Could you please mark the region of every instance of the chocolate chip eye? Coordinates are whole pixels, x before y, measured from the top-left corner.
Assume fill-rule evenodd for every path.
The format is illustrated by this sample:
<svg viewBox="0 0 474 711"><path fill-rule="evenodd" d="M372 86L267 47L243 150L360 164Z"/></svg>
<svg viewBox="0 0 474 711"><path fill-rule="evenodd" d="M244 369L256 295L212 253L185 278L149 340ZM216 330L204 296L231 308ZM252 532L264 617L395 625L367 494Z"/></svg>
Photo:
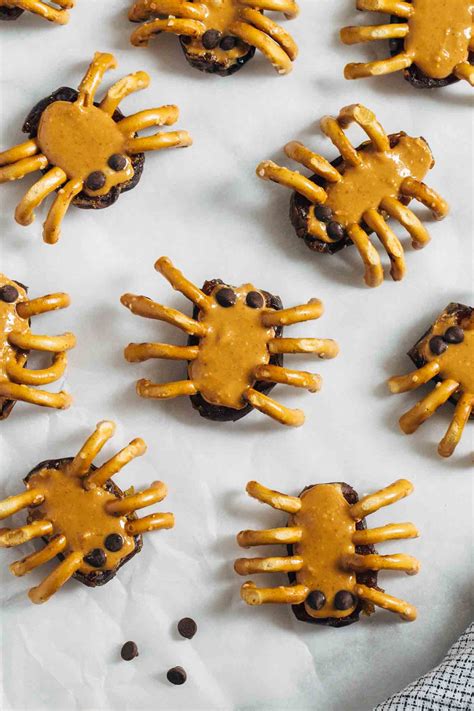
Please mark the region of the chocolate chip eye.
<svg viewBox="0 0 474 711"><path fill-rule="evenodd" d="M448 328L444 334L443 338L446 343L457 344L463 342L464 338L464 332L462 328L458 326L453 326Z"/></svg>
<svg viewBox="0 0 474 711"><path fill-rule="evenodd" d="M429 347L431 351L434 355L440 355L447 350L447 345L443 337L439 336L435 336L430 339L429 343Z"/></svg>
<svg viewBox="0 0 474 711"><path fill-rule="evenodd" d="M107 556L104 550L100 548L97 548L92 550L84 557L84 561L89 565L96 568L100 568L104 566L107 560Z"/></svg>
<svg viewBox="0 0 474 711"><path fill-rule="evenodd" d="M113 154L108 160L108 164L111 169L117 172L124 170L127 164L127 160L125 156L120 154Z"/></svg>
<svg viewBox="0 0 474 711"><path fill-rule="evenodd" d="M307 605L316 611L321 610L324 606L326 602L326 597L322 591L318 590L313 590L308 596L306 600Z"/></svg>
<svg viewBox="0 0 474 711"><path fill-rule="evenodd" d="M235 48L237 41L236 37L234 37L229 35L224 37L223 37L221 41L220 42L220 48L225 51L229 51Z"/></svg>
<svg viewBox="0 0 474 711"><path fill-rule="evenodd" d="M115 552L119 551L123 547L124 543L123 539L121 535L116 533L112 533L107 536L104 543L106 549L111 552Z"/></svg>
<svg viewBox="0 0 474 711"><path fill-rule="evenodd" d="M317 219L323 222L330 222L332 218L333 212L332 214L332 210L329 206L323 205L317 205L314 209L314 213ZM338 222L333 224L339 224Z"/></svg>
<svg viewBox="0 0 474 711"><path fill-rule="evenodd" d="M250 308L257 309L262 308L264 304L264 298L259 292L255 291L250 291L246 297L246 303Z"/></svg>
<svg viewBox="0 0 474 711"><path fill-rule="evenodd" d="M222 33L214 29L207 30L202 36L201 39L202 44L205 49L213 49L217 47L222 37Z"/></svg>
<svg viewBox="0 0 474 711"><path fill-rule="evenodd" d="M344 238L345 232L343 226L338 222L334 221L330 221L327 225L326 231L328 235L331 239L339 241Z"/></svg>
<svg viewBox="0 0 474 711"><path fill-rule="evenodd" d="M335 596L334 603L336 609L341 610L345 610L349 609L354 606L356 599L354 595L350 591L342 590L337 592Z"/></svg>
<svg viewBox="0 0 474 711"><path fill-rule="evenodd" d="M7 303L13 303L18 299L19 293L17 289L13 286L8 284L0 287L0 300L1 300Z"/></svg>
<svg viewBox="0 0 474 711"><path fill-rule="evenodd" d="M106 178L105 174L101 171L94 171L88 176L85 182L86 187L91 191L95 191L99 190L104 187L106 182Z"/></svg>
<svg viewBox="0 0 474 711"><path fill-rule="evenodd" d="M235 293L231 288L226 287L221 289L217 292L215 297L217 302L222 306L226 308L232 306L236 303L237 297Z"/></svg>

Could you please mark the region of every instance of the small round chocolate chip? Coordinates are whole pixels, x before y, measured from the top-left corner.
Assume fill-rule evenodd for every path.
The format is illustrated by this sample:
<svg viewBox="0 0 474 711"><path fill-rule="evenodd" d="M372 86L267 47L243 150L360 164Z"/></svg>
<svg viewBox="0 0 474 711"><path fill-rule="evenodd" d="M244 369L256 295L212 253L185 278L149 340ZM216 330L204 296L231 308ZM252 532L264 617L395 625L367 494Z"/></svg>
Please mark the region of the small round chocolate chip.
<svg viewBox="0 0 474 711"><path fill-rule="evenodd" d="M131 641L127 641L121 648L121 655L122 659L128 661L132 660L139 655L138 648L135 642Z"/></svg>
<svg viewBox="0 0 474 711"><path fill-rule="evenodd" d="M84 558L84 561L89 565L96 568L100 568L104 566L106 562L107 558L106 554L104 550L100 548L95 548L88 553Z"/></svg>
<svg viewBox="0 0 474 711"><path fill-rule="evenodd" d="M255 291L249 291L246 297L246 303L250 308L257 309L264 307L264 298L259 292Z"/></svg>
<svg viewBox="0 0 474 711"><path fill-rule="evenodd" d="M123 547L124 543L123 537L119 534L113 533L107 536L104 543L106 549L111 552L115 552L119 551Z"/></svg>
<svg viewBox="0 0 474 711"><path fill-rule="evenodd" d="M328 235L331 239L339 241L344 238L345 232L343 226L339 223L335 221L330 221L327 225L326 231Z"/></svg>
<svg viewBox="0 0 474 711"><path fill-rule="evenodd" d="M187 639L192 639L197 631L197 624L192 618L186 617L181 619L178 623L177 627L179 634L183 637Z"/></svg>
<svg viewBox="0 0 474 711"><path fill-rule="evenodd" d="M448 328L444 334L443 338L446 343L457 344L463 342L464 338L464 332L462 328L458 326L453 326Z"/></svg>
<svg viewBox="0 0 474 711"><path fill-rule="evenodd" d="M341 590L336 593L335 597L334 602L336 609L341 610L346 610L354 606L356 599L354 595L349 591L345 590Z"/></svg>
<svg viewBox="0 0 474 711"><path fill-rule="evenodd" d="M168 670L167 674L167 678L169 682L175 685L181 685L185 683L187 679L187 675L185 671L182 667L178 666Z"/></svg>
<svg viewBox="0 0 474 711"><path fill-rule="evenodd" d="M101 171L95 171L90 173L85 182L87 189L94 191L101 190L99 189L103 188L106 182L106 178L105 174Z"/></svg>
<svg viewBox="0 0 474 711"><path fill-rule="evenodd" d="M219 31L214 29L210 29L205 32L201 37L201 41L204 48L209 50L213 49L217 47L223 35Z"/></svg>
<svg viewBox="0 0 474 711"><path fill-rule="evenodd" d="M332 210L329 206L323 205L317 205L314 209L314 213L317 219L324 222L329 222L331 219L333 214ZM333 224L339 224L338 222Z"/></svg>
<svg viewBox="0 0 474 711"><path fill-rule="evenodd" d="M224 36L220 42L220 48L225 51L229 51L235 48L237 41L236 37L228 35Z"/></svg>
<svg viewBox="0 0 474 711"><path fill-rule="evenodd" d="M432 353L436 355L440 355L447 350L447 344L442 336L435 336L430 339L429 343L429 347Z"/></svg>
<svg viewBox="0 0 474 711"><path fill-rule="evenodd" d="M237 301L237 297L234 291L231 288L225 287L216 292L216 301L222 306L226 308L234 305Z"/></svg>
<svg viewBox="0 0 474 711"><path fill-rule="evenodd" d="M318 590L313 590L308 596L306 600L308 606L315 610L321 610L324 606L326 602L326 597L322 591Z"/></svg>
<svg viewBox="0 0 474 711"><path fill-rule="evenodd" d="M12 303L18 299L19 293L18 291L13 285L7 284L0 288L0 300L8 303Z"/></svg>
<svg viewBox="0 0 474 711"><path fill-rule="evenodd" d="M127 159L124 155L120 154L112 154L108 160L108 164L111 169L117 172L124 170L127 164Z"/></svg>

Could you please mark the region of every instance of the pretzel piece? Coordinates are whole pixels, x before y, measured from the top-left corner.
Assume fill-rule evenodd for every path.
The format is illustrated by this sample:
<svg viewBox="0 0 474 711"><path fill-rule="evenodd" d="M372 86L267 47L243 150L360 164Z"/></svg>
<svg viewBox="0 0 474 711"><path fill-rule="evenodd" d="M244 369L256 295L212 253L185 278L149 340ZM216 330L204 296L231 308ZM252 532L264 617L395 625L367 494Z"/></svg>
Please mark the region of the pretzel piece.
<svg viewBox="0 0 474 711"><path fill-rule="evenodd" d="M31 601L36 604L40 604L45 602L61 588L74 574L81 566L84 558L80 552L72 552L37 586L31 589L28 594Z"/></svg>
<svg viewBox="0 0 474 711"><path fill-rule="evenodd" d="M269 341L269 350L271 354L314 354L323 359L330 359L336 357L339 351L338 344L332 339L304 338L274 338Z"/></svg>
<svg viewBox="0 0 474 711"><path fill-rule="evenodd" d="M405 479L401 479L378 491L363 498L350 507L350 515L357 521L359 521L383 507L390 505L411 494L414 488L412 483Z"/></svg>
<svg viewBox="0 0 474 711"><path fill-rule="evenodd" d="M29 555L18 561L16 561L9 566L10 571L17 577L23 576L43 564L48 562L54 558L65 549L67 542L65 536L61 534L52 538L45 547Z"/></svg>
<svg viewBox="0 0 474 711"><path fill-rule="evenodd" d="M301 604L306 598L309 592L308 588L304 585L282 586L274 588L259 588L252 582L248 580L241 588L241 598L248 604L253 606L268 603L274 603Z"/></svg>
<svg viewBox="0 0 474 711"><path fill-rule="evenodd" d="M303 322L320 318L324 311L323 303L319 299L313 298L306 304L285 309L266 312L262 314L262 322L265 326L270 327L285 326Z"/></svg>
<svg viewBox="0 0 474 711"><path fill-rule="evenodd" d="M375 605L399 614L401 618L407 621L414 621L417 616L417 611L414 606L404 601L378 590L374 588L370 588L364 585L355 585L355 594L360 598Z"/></svg>
<svg viewBox="0 0 474 711"><path fill-rule="evenodd" d="M419 536L419 530L411 523L397 523L395 524L388 524L384 526L372 529L356 530L352 537L354 545L369 545L383 542L389 540L415 538Z"/></svg>
<svg viewBox="0 0 474 711"><path fill-rule="evenodd" d="M442 382L437 384L433 391L426 396L400 418L399 422L401 430L406 434L411 434L417 430L420 425L433 415L435 411L451 397L455 393L459 386L458 382L451 379L447 379Z"/></svg>
<svg viewBox="0 0 474 711"><path fill-rule="evenodd" d="M121 516L162 501L167 496L167 486L162 482L154 482L149 488L138 493L127 496L123 499L108 501L105 505L106 511L111 514Z"/></svg>
<svg viewBox="0 0 474 711"><path fill-rule="evenodd" d="M320 390L322 381L320 376L309 372L294 370L269 364L270 365L259 365L255 370L255 378L260 381L270 382L284 384L306 389L311 392L316 392Z"/></svg>
<svg viewBox="0 0 474 711"><path fill-rule="evenodd" d="M244 396L247 401L256 409L284 425L296 427L304 424L305 418L303 411L296 409L287 408L266 395L252 388L248 388Z"/></svg>
<svg viewBox="0 0 474 711"><path fill-rule="evenodd" d="M246 575L259 573L295 572L301 570L304 564L303 559L299 556L290 556L286 557L252 558L241 558L236 560L234 564L234 570L240 575Z"/></svg>
<svg viewBox="0 0 474 711"><path fill-rule="evenodd" d="M257 166L256 173L262 180L269 180L295 191L313 203L323 204L327 199L327 195L324 189L318 186L310 180L296 171L289 170L288 168L279 166L272 161L267 160L262 162Z"/></svg>
<svg viewBox="0 0 474 711"><path fill-rule="evenodd" d="M20 494L8 497L0 502L0 520L4 519L26 508L39 505L44 501L44 496L40 491L33 489L28 489Z"/></svg>
<svg viewBox="0 0 474 711"><path fill-rule="evenodd" d="M252 497L260 501L269 505L276 510L281 510L293 514L297 513L301 508L302 504L300 498L286 495L268 488L255 481L249 481L246 487L247 493Z"/></svg>
<svg viewBox="0 0 474 711"><path fill-rule="evenodd" d="M101 421L96 425L96 429L88 438L70 464L69 463L68 471L70 475L82 477L88 473L95 458L115 432L115 423L111 421Z"/></svg>

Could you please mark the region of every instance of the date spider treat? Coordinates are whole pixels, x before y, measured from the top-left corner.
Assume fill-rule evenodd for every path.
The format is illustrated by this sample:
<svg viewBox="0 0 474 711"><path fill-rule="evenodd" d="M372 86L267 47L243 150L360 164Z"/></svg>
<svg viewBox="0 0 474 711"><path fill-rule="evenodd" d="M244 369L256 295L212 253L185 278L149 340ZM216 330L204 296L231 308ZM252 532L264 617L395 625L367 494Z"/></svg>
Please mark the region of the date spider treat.
<svg viewBox="0 0 474 711"><path fill-rule="evenodd" d="M444 310L429 329L408 353L417 369L406 375L391 377L388 382L391 393L401 393L413 390L433 379L437 382L435 388L400 418L399 423L404 434L411 434L449 399L455 404L455 412L446 433L438 446L438 453L445 458L451 456L460 440L466 423L471 416L474 405L474 308L458 303L450 303Z"/></svg>
<svg viewBox="0 0 474 711"><path fill-rule="evenodd" d="M244 576L256 573L288 573L291 585L259 589L251 580L241 587L241 597L249 605L256 606L266 603L290 603L298 619L305 622L342 627L358 621L360 613L372 614L375 605L399 614L403 620L414 621L418 612L413 605L385 593L377 584L378 571L387 570L403 571L412 576L419 571L419 562L411 556L403 554L377 555L373 544L388 540L414 538L420 534L412 523L389 524L375 529L367 529L365 523L366 516L409 495L413 490L413 484L403 479L359 500L356 492L346 483L317 484L305 488L298 498L271 490L254 481L249 482L246 489L249 495L289 515L287 526L266 530L248 530L240 532L236 538L241 547L282 544L288 547L288 557L244 558L236 560L234 567L237 573Z"/></svg>
<svg viewBox="0 0 474 711"><path fill-rule="evenodd" d="M27 491L0 501L0 520L27 508L27 524L15 529L0 528L0 547L11 547L42 537L46 546L9 566L15 576L22 576L56 557L61 562L40 584L29 591L30 600L37 604L45 602L72 577L90 587L95 587L109 582L121 567L142 549L142 533L160 529L168 529L174 527L174 516L170 513L155 513L138 519L135 511L162 501L168 492L163 482L155 482L147 489L138 493L124 493L111 478L133 459L146 453L146 445L141 438L136 439L98 468L92 464L94 459L115 432L114 422L102 421L96 428L76 456L42 462L33 469L24 480Z"/></svg>
<svg viewBox="0 0 474 711"><path fill-rule="evenodd" d="M59 240L62 221L71 203L82 208L105 208L114 203L121 193L134 188L141 177L146 151L189 146L193 142L186 131L161 132L143 137L137 137L136 132L154 126L172 125L176 122L179 112L177 107L172 105L144 110L125 118L118 108L120 102L131 93L146 88L149 83L149 75L142 71L123 77L109 89L100 103L95 103L95 95L105 72L117 66L114 55L106 53L96 53L77 91L66 87L61 88L35 106L24 123L23 132L29 133L29 140L0 153L0 183L23 178L27 174L40 170L44 175L27 192L16 208L15 218L18 223L25 226L33 223L35 210L47 196L56 191L56 195L44 224L43 240L51 245Z"/></svg>
<svg viewBox="0 0 474 711"><path fill-rule="evenodd" d="M205 283L202 290L187 280L168 258L162 256L154 266L173 286L195 304L193 318L144 297L125 293L120 300L134 314L167 322L189 334L188 346L180 346L158 343L129 344L125 350L125 358L130 362L139 362L154 358L188 361L188 380L164 383L154 383L147 380L137 381L137 392L141 397L163 399L186 395L190 396L194 407L206 418L221 421L238 420L254 408L285 425L298 426L304 423L304 412L290 409L269 398L268 393L276 383L291 385L315 392L320 389L321 377L312 373L283 368L283 354L314 354L324 359L337 356L338 346L333 340L312 338L281 338L283 326L320 318L324 305L317 299L311 299L307 304L284 309L279 298L248 283L237 288L228 285L217 279Z"/></svg>
<svg viewBox="0 0 474 711"><path fill-rule="evenodd" d="M74 7L75 0L50 0L50 2L45 2L42 0L0 0L0 21L12 21L18 19L24 11L28 11L38 15L51 22L63 25L68 23L69 19L69 15L68 10Z"/></svg>
<svg viewBox="0 0 474 711"><path fill-rule="evenodd" d="M333 254L354 243L365 266L365 283L371 287L380 286L384 276L380 258L368 235L373 231L390 258L390 276L396 281L401 280L407 271L402 243L386 221L389 216L399 222L409 233L414 249L422 249L430 240L427 230L416 216L407 206L413 198L429 208L436 219L443 219L449 211L447 202L421 181L435 163L426 139L412 137L403 132L387 135L371 110L358 103L342 108L337 119L326 115L320 122L321 129L340 152L340 157L330 163L297 141L292 141L285 146L286 155L315 173L309 178L295 171L266 160L258 165L257 174L260 178L278 183L293 191L290 207L290 218L297 234L312 251ZM352 122L356 122L370 138L355 149L343 131Z"/></svg>
<svg viewBox="0 0 474 711"><path fill-rule="evenodd" d="M365 63L351 63L346 66L344 73L346 79L355 79L386 74L403 70L405 78L416 88L439 88L463 79L474 87L474 61L473 6L471 0L356 0L357 9L391 14L391 23L371 26L352 26L343 28L340 33L342 42L349 45L357 43L386 39L390 41L391 58Z"/></svg>
<svg viewBox="0 0 474 711"><path fill-rule="evenodd" d="M177 34L186 59L191 66L199 70L224 76L232 75L254 56L256 49L260 50L279 74L288 74L298 53L297 45L287 31L264 14L264 10L282 12L287 19L295 18L300 10L294 0L201 0L197 2L182 0L136 0L128 15L132 22L144 22L132 33L131 43L136 46L147 46L150 39L163 32Z"/></svg>
<svg viewBox="0 0 474 711"><path fill-rule="evenodd" d="M29 300L26 287L0 273L0 420L8 418L17 400L41 406L60 409L69 408L72 399L70 395L63 391L56 393L34 388L56 382L64 375L67 364L67 351L75 346L75 337L71 332L56 336L33 334L30 328L30 319L41 314L68 307L70 303L69 295L62 293L55 293ZM54 361L48 368L34 370L26 367L29 351L50 353Z"/></svg>

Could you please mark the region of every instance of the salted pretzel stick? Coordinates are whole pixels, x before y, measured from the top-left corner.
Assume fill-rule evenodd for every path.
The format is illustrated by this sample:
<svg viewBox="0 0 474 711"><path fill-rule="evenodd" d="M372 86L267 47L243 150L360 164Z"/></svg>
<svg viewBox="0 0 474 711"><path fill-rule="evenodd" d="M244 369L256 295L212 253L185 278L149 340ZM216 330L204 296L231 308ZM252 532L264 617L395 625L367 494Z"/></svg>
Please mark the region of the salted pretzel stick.
<svg viewBox="0 0 474 711"><path fill-rule="evenodd" d="M382 126L378 121L374 113L369 109L359 104L352 104L341 109L337 121L341 128L347 128L352 122L356 122L365 132L378 152L385 152L390 150L390 143L387 135Z"/></svg>
<svg viewBox="0 0 474 711"><path fill-rule="evenodd" d="M84 482L85 489L102 486L126 465L135 458L141 456L145 453L147 448L145 442L140 438L136 438L99 468L88 475Z"/></svg>
<svg viewBox="0 0 474 711"><path fill-rule="evenodd" d="M74 334L67 332L59 336L54 336L40 335L29 333L21 333L11 332L8 336L8 342L12 345L23 350L33 350L57 353L72 349L76 344L76 340Z"/></svg>
<svg viewBox="0 0 474 711"><path fill-rule="evenodd" d="M298 47L289 33L283 28L266 16L257 10L252 8L246 8L240 11L240 17L254 27L266 34L279 44L289 57L291 61L295 60L298 54Z"/></svg>
<svg viewBox="0 0 474 711"><path fill-rule="evenodd" d="M301 508L302 503L300 498L287 495L267 488L255 481L249 481L246 487L246 490L249 495L258 500L269 505L275 509L284 511L293 514L297 513Z"/></svg>
<svg viewBox="0 0 474 711"><path fill-rule="evenodd" d="M374 40L381 40L397 38L403 38L407 36L409 29L407 22L398 24L393 24L366 26L350 26L342 28L340 32L340 37L342 42L347 45L366 42Z"/></svg>
<svg viewBox="0 0 474 711"><path fill-rule="evenodd" d="M4 165L3 167L0 167L0 183L21 179L28 174L36 171L45 169L48 165L48 159L43 155L34 155L31 157L27 157L17 161L16 163Z"/></svg>
<svg viewBox="0 0 474 711"><path fill-rule="evenodd" d="M364 585L355 585L355 593L358 597L382 608L389 610L398 614L405 620L410 621L414 621L417 616L417 611L414 606L404 601L380 591L374 588L370 588Z"/></svg>
<svg viewBox="0 0 474 711"><path fill-rule="evenodd" d="M154 482L149 488L136 494L128 496L120 500L108 501L105 505L107 513L115 515L124 515L159 502L163 500L167 494L167 486L162 482Z"/></svg>
<svg viewBox="0 0 474 711"><path fill-rule="evenodd" d="M7 547L5 548L21 545L35 538L50 535L53 531L53 526L49 521L37 520L30 524L14 529L2 529L0 533L0 547Z"/></svg>
<svg viewBox="0 0 474 711"><path fill-rule="evenodd" d="M104 75L108 70L117 68L117 63L115 57L109 53L96 52L92 61L86 73L79 86L79 93L77 103L86 107L89 107L93 105L95 94L102 81Z"/></svg>
<svg viewBox="0 0 474 711"><path fill-rule="evenodd" d="M127 142L126 146L128 153L134 154L154 150L160 150L170 148L180 148L192 145L192 139L190 135L187 131L179 130L181 131L155 133L155 135L136 138L130 138Z"/></svg>
<svg viewBox="0 0 474 711"><path fill-rule="evenodd" d="M447 379L437 385L433 391L420 401L400 418L399 423L402 430L405 434L412 434L423 423L443 404L455 393L459 386L458 382L451 379Z"/></svg>
<svg viewBox="0 0 474 711"><path fill-rule="evenodd" d="M401 193L406 196L414 198L431 210L436 219L441 220L449 213L449 207L446 201L435 191L423 183L411 177L407 177L403 181L400 188Z"/></svg>
<svg viewBox="0 0 474 711"><path fill-rule="evenodd" d="M60 230L63 219L69 207L75 196L81 192L83 185L83 180L71 180L59 189L58 193L49 211L44 225L43 234L43 239L45 243L52 244L56 243L59 239L60 235Z"/></svg>
<svg viewBox="0 0 474 711"><path fill-rule="evenodd" d="M111 421L101 421L96 425L96 429L89 437L69 465L68 470L69 474L75 476L84 476L89 472L91 465L97 455L102 449L106 443L115 434L115 423Z"/></svg>
<svg viewBox="0 0 474 711"><path fill-rule="evenodd" d="M155 126L172 125L179 119L179 108L174 105L168 105L157 108L143 110L121 120L117 124L120 129L124 134L131 135L141 130Z"/></svg>
<svg viewBox="0 0 474 711"><path fill-rule="evenodd" d="M388 385L391 393L397 394L413 390L428 382L440 372L440 365L438 360L434 360L427 363L423 366L405 375L391 377L388 381Z"/></svg>
<svg viewBox="0 0 474 711"><path fill-rule="evenodd" d="M296 427L303 425L306 418L302 410L287 408L266 395L252 388L248 388L244 395L245 399L255 408L284 425Z"/></svg>
<svg viewBox="0 0 474 711"><path fill-rule="evenodd" d="M289 354L312 353L323 359L328 359L336 357L339 351L339 347L335 341L331 339L305 338L276 338L269 341L268 347L271 354L276 354L285 353Z"/></svg>
<svg viewBox="0 0 474 711"><path fill-rule="evenodd" d="M285 153L289 158L298 162L330 182L338 182L343 178L338 170L333 166L323 157L315 153L298 141L292 141L284 146Z"/></svg>
<svg viewBox="0 0 474 711"><path fill-rule="evenodd" d="M24 319L28 319L34 316L48 312L65 308L69 306L71 302L68 294L61 292L57 293L49 294L38 298L17 303L16 307L18 315Z"/></svg>
<svg viewBox="0 0 474 711"><path fill-rule="evenodd" d="M354 532L352 538L354 545L369 545L395 539L415 538L419 536L419 530L411 523L400 523L396 524L388 524L381 527L370 529L358 530Z"/></svg>
<svg viewBox="0 0 474 711"><path fill-rule="evenodd" d="M76 552L72 552L36 587L32 588L28 594L31 601L36 604L40 604L45 602L61 588L74 574L81 566L83 562L83 558L82 553Z"/></svg>
<svg viewBox="0 0 474 711"><path fill-rule="evenodd" d="M0 166L16 163L21 160L35 156L38 151L38 144L36 139L31 139L0 153Z"/></svg>
<svg viewBox="0 0 474 711"><path fill-rule="evenodd" d="M181 271L174 266L169 258L163 256L157 260L154 266L155 270L159 272L169 282L173 289L178 291L195 304L203 311L210 305L210 299L203 291L185 277Z"/></svg>
<svg viewBox="0 0 474 711"><path fill-rule="evenodd" d="M270 62L275 69L280 74L288 74L292 69L292 60L284 49L274 40L268 35L247 22L234 21L229 27L229 33L241 39L246 43L259 49Z"/></svg>
<svg viewBox="0 0 474 711"><path fill-rule="evenodd" d="M380 203L380 207L383 211L387 212L389 216L398 221L409 233L412 240L412 245L414 249L421 249L431 240L428 232L419 219L413 212L399 201L391 197L384 197Z"/></svg>
<svg viewBox="0 0 474 711"><path fill-rule="evenodd" d="M154 530L165 529L170 529L174 527L174 515L171 513L157 513L145 517L141 519L137 519L127 522L126 526L126 530L129 535L137 535L141 533L150 532Z"/></svg>
<svg viewBox="0 0 474 711"><path fill-rule="evenodd" d="M61 534L52 538L45 547L31 554L20 560L13 563L9 566L10 571L17 577L23 576L43 564L48 562L54 558L65 549L67 542L65 536Z"/></svg>
<svg viewBox="0 0 474 711"><path fill-rule="evenodd" d="M474 69L470 62L466 61L465 62L461 62L454 67L453 73L458 79L467 81L471 86L474 86Z"/></svg>
<svg viewBox="0 0 474 711"><path fill-rule="evenodd" d="M264 10L283 13L288 19L296 17L299 13L299 8L297 4L294 0L239 0L239 5L250 6L259 10Z"/></svg>
<svg viewBox="0 0 474 711"><path fill-rule="evenodd" d="M281 603L300 604L304 602L310 590L305 585L281 586L274 588L257 588L253 582L249 581L242 586L241 591L241 597L248 605L259 605L267 603Z"/></svg>
<svg viewBox="0 0 474 711"><path fill-rule="evenodd" d="M412 57L405 53L401 53L391 58L365 63L350 63L345 66L344 71L344 77L349 80L367 77L383 75L396 72L410 67L413 63Z"/></svg>
<svg viewBox="0 0 474 711"><path fill-rule="evenodd" d="M161 384L152 382L145 379L140 379L136 385L136 391L138 395L145 398L162 399L168 399L180 396L190 396L199 392L193 382L189 380L170 382Z"/></svg>
<svg viewBox="0 0 474 711"><path fill-rule="evenodd" d="M150 82L150 77L145 71L138 71L124 77L115 83L107 92L100 104L100 109L112 116L122 100L132 93L138 91L142 90L148 87Z"/></svg>
<svg viewBox="0 0 474 711"><path fill-rule="evenodd" d="M155 343L145 343L139 344L131 343L125 348L124 353L125 359L129 362L142 362L154 358L177 360L195 360L198 356L198 346L178 346L169 344Z"/></svg>
<svg viewBox="0 0 474 711"><path fill-rule="evenodd" d="M132 45L137 46L147 46L150 40L156 35L162 32L166 32L193 37L200 37L206 30L205 24L197 20L191 19L171 18L165 19L155 19L140 26L132 34L130 40Z"/></svg>
<svg viewBox="0 0 474 711"><path fill-rule="evenodd" d="M319 299L313 298L306 304L276 311L270 311L262 314L262 323L266 326L285 326L306 321L320 318L324 311L323 303Z"/></svg>
<svg viewBox="0 0 474 711"><path fill-rule="evenodd" d="M390 505L411 494L414 489L413 485L409 480L401 479L378 491L363 498L358 502L354 504L350 507L350 515L357 521L361 520L371 514L383 507Z"/></svg>
<svg viewBox="0 0 474 711"><path fill-rule="evenodd" d="M129 20L136 22L146 20L159 14L170 15L184 19L205 20L208 14L208 8L203 4L196 2L186 2L183 0L138 0L129 11Z"/></svg>
<svg viewBox="0 0 474 711"><path fill-rule="evenodd" d="M123 294L120 300L122 304L126 307L134 314L148 318L164 321L173 325L191 335L201 336L205 335L205 328L202 324L174 309L164 306L153 301L147 297L130 294Z"/></svg>
<svg viewBox="0 0 474 711"><path fill-rule="evenodd" d="M406 267L403 248L397 236L385 221L382 215L375 208L370 208L364 212L363 218L368 227L374 231L380 240L388 255L391 263L390 273L394 281L402 280L406 272Z"/></svg>
<svg viewBox="0 0 474 711"><path fill-rule="evenodd" d="M53 393L41 390L31 388L30 386L26 385L0 381L0 397L13 400L26 402L31 404L58 409L66 409L70 407L73 398L66 392L62 391L58 393Z"/></svg>
<svg viewBox="0 0 474 711"><path fill-rule="evenodd" d="M269 364L270 365L259 365L255 370L255 375L256 379L275 383L285 384L306 389L311 392L319 392L322 380L320 376L309 372L294 370Z"/></svg>
<svg viewBox="0 0 474 711"><path fill-rule="evenodd" d="M357 0L356 5L358 10L379 12L398 16L404 18L409 18L412 14L414 10L412 4L401 0Z"/></svg>
<svg viewBox="0 0 474 711"><path fill-rule="evenodd" d="M241 558L236 560L234 564L234 570L240 575L248 575L257 573L295 572L302 569L304 564L303 559L299 556L291 556L286 557L252 558Z"/></svg>
<svg viewBox="0 0 474 711"><path fill-rule="evenodd" d="M357 224L353 223L347 227L347 233L356 247L362 259L365 268L364 281L370 287L377 287L383 282L383 271L379 255L364 230Z"/></svg>
<svg viewBox="0 0 474 711"><path fill-rule="evenodd" d="M438 446L438 453L444 457L449 457L454 451L461 438L465 425L469 418L474 406L474 395L470 393L464 393L459 399L455 409L454 415L445 435Z"/></svg>
<svg viewBox="0 0 474 711"><path fill-rule="evenodd" d="M318 186L307 178L296 171L292 171L287 168L279 166L272 161L267 160L260 163L257 167L256 172L259 177L265 180L270 180L297 192L307 198L310 202L323 204L327 199L327 195L323 188Z"/></svg>
<svg viewBox="0 0 474 711"><path fill-rule="evenodd" d="M382 570L398 570L403 571L410 575L413 575L419 572L420 566L419 561L415 558L409 555L403 554L395 554L382 556L374 554L361 555L355 554L344 556L344 566L350 570L361 572L369 570L377 571Z"/></svg>
<svg viewBox="0 0 474 711"><path fill-rule="evenodd" d="M39 490L31 489L21 493L21 494L9 497L0 502L0 520L8 517L28 507L40 505L44 500L44 496Z"/></svg>
<svg viewBox="0 0 474 711"><path fill-rule="evenodd" d="M241 531L237 536L238 545L244 548L252 546L284 544L293 544L301 541L303 533L301 528L297 527L286 527L263 530L249 530Z"/></svg>
<svg viewBox="0 0 474 711"><path fill-rule="evenodd" d="M338 150L345 162L349 163L350 165L357 166L362 163L362 159L347 137L336 119L330 116L324 116L320 121L320 126L322 131L332 142Z"/></svg>
<svg viewBox="0 0 474 711"><path fill-rule="evenodd" d="M67 357L66 353L62 352L54 355L53 359L53 363L49 368L34 370L23 367L13 358L8 358L6 362L6 371L11 381L19 384L28 385L45 385L56 381L64 374L67 364Z"/></svg>

